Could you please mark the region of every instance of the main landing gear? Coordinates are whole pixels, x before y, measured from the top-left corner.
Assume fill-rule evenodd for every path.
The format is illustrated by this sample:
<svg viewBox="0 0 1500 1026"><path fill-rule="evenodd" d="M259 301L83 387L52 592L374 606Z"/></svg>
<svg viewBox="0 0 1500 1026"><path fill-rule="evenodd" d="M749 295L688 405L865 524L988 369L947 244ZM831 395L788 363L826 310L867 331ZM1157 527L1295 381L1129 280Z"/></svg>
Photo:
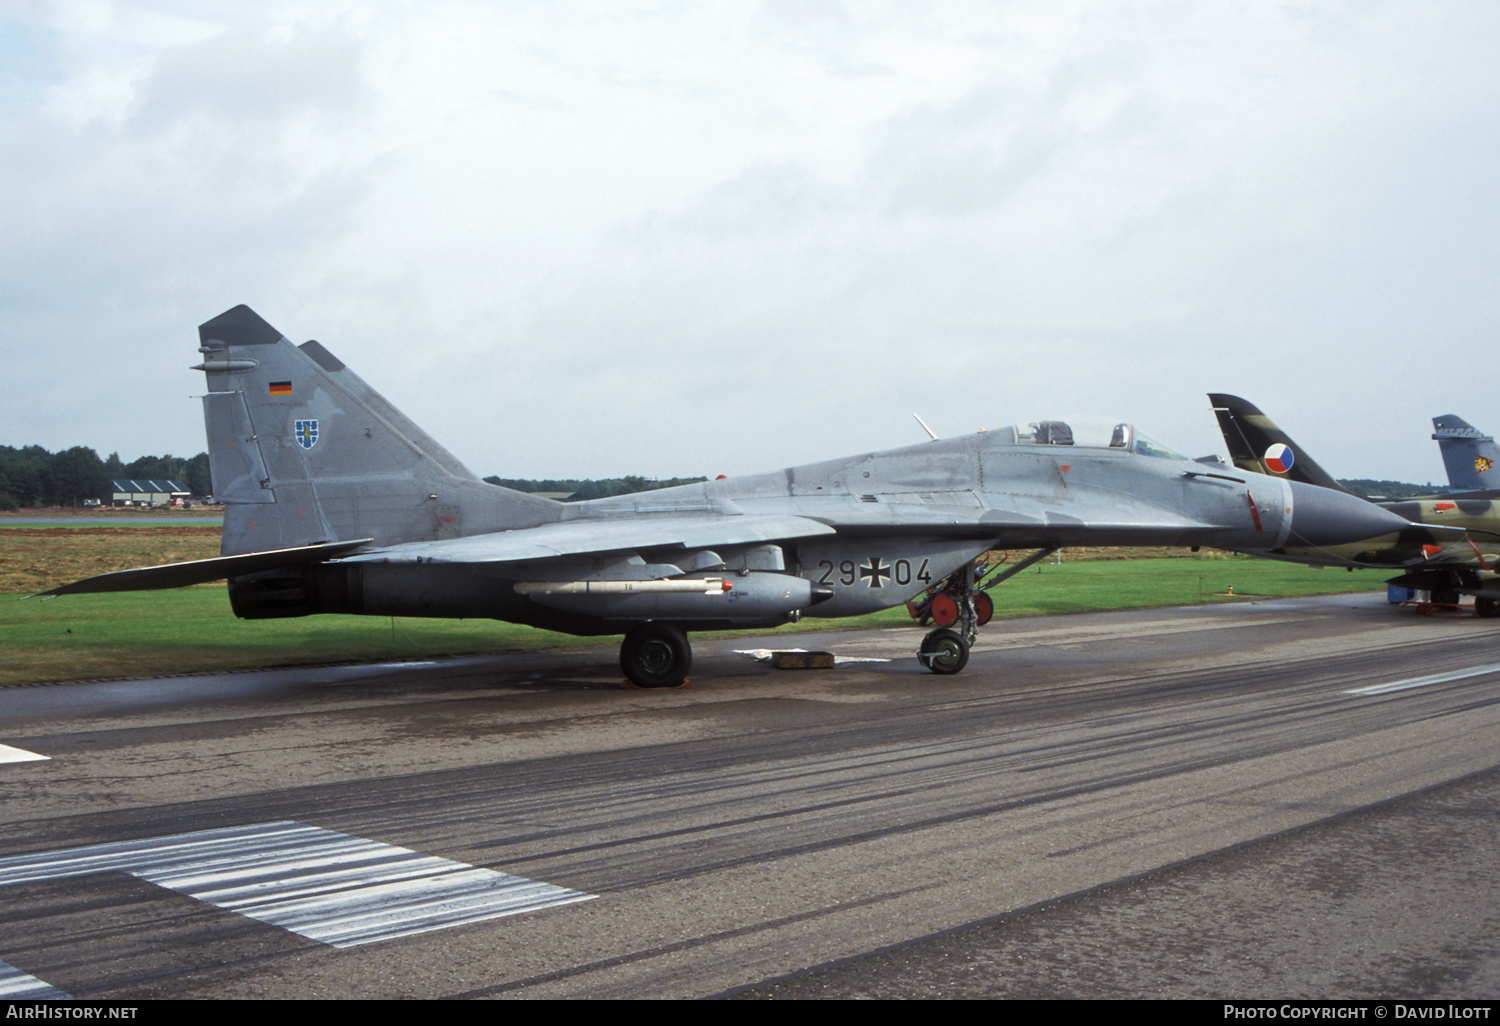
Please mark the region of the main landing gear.
<svg viewBox="0 0 1500 1026"><path fill-rule="evenodd" d="M635 626L625 635L620 652L620 665L626 676L631 682L642 688L664 688L677 687L683 683L691 667L692 656L690 644L684 632L673 624L659 621L648 621Z"/></svg>
<svg viewBox="0 0 1500 1026"><path fill-rule="evenodd" d="M1055 546L1036 551L1016 564L988 566L972 560L952 574L908 608L921 625L935 623L939 629L929 632L923 639L918 654L919 662L933 673L946 675L957 674L967 665L970 648L977 638L977 630L989 622L994 612L994 604L987 590L1059 550Z"/></svg>
<svg viewBox="0 0 1500 1026"><path fill-rule="evenodd" d="M1446 568L1409 571L1396 578L1390 579L1387 583L1406 590L1406 595L1392 601L1403 601L1414 605L1419 613L1430 616L1440 611L1459 611L1462 597L1466 595L1473 596L1473 609L1476 616L1484 618L1500 618L1500 579L1480 557L1480 565L1486 573L1482 574L1466 568ZM1426 600L1412 600L1411 592L1427 592Z"/></svg>

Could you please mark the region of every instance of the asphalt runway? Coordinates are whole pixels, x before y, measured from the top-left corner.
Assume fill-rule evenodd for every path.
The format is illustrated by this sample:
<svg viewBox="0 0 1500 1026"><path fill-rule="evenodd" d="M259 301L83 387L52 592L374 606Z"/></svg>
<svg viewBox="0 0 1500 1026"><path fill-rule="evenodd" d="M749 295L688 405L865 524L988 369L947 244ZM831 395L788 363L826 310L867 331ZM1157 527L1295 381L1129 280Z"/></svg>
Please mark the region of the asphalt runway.
<svg viewBox="0 0 1500 1026"><path fill-rule="evenodd" d="M936 678L915 664L916 630L696 641L692 688L662 692L620 690L614 649L592 648L480 659L0 689L1 888L0 995L92 998L914 996L1495 997L1500 913L1489 886L1500 866L1499 623L1462 616L1422 617L1367 595L995 622L985 629L965 674ZM885 660L816 671L774 671L734 651L780 644Z"/></svg>

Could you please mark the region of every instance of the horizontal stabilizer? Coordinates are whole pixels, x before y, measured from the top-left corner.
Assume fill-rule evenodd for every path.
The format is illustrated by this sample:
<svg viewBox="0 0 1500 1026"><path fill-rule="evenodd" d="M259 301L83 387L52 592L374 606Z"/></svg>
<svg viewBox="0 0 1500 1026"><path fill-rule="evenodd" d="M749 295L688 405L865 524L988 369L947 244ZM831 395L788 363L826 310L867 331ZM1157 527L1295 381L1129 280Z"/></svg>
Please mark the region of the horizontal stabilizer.
<svg viewBox="0 0 1500 1026"><path fill-rule="evenodd" d="M371 538L350 541L318 544L119 571L91 577L42 592L32 597L50 597L64 595L173 588L214 581L289 566L320 562L345 554L370 543Z"/></svg>

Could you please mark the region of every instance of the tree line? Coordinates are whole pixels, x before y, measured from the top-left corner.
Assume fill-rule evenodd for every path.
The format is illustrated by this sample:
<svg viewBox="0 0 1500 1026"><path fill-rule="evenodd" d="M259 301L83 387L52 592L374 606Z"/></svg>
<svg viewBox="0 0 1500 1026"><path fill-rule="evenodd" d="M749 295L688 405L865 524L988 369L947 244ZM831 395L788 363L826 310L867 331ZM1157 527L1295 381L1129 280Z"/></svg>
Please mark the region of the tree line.
<svg viewBox="0 0 1500 1026"><path fill-rule="evenodd" d="M81 506L88 500L111 501L113 480L179 480L195 495L207 496L212 488L206 451L188 459L170 455L141 457L129 463L124 463L117 452L102 460L91 447L77 446L54 453L38 445L15 447L0 445L0 509L11 510L23 507L60 506Z"/></svg>
<svg viewBox="0 0 1500 1026"><path fill-rule="evenodd" d="M1443 489L1431 484L1420 485L1397 481L1368 479L1344 479L1339 482L1356 494L1368 499L1400 499L1418 496L1426 496L1435 494Z"/></svg>
<svg viewBox="0 0 1500 1026"><path fill-rule="evenodd" d="M0 445L0 510L53 506L80 506L90 499L110 503L114 480L180 480L194 496L211 496L212 486L207 452L186 458L169 455L143 456L126 464L116 451L103 460L92 447L77 446L54 453L38 445L15 447ZM704 481L704 477L658 480L637 476L597 480L579 479L524 480L485 477L489 483L527 492L562 492L574 499L591 499L665 488Z"/></svg>

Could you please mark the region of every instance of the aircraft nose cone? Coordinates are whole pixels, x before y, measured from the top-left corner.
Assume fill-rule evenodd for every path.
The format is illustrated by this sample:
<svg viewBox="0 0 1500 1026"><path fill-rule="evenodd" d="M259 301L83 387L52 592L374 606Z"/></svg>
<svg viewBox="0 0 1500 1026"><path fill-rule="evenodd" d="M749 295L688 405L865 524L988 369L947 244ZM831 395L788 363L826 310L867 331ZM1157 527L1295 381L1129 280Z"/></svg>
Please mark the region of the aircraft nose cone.
<svg viewBox="0 0 1500 1026"><path fill-rule="evenodd" d="M1290 547L1318 547L1352 543L1398 532L1410 525L1409 521L1354 495L1300 482L1290 482L1293 495L1293 512L1290 530L1286 544Z"/></svg>

